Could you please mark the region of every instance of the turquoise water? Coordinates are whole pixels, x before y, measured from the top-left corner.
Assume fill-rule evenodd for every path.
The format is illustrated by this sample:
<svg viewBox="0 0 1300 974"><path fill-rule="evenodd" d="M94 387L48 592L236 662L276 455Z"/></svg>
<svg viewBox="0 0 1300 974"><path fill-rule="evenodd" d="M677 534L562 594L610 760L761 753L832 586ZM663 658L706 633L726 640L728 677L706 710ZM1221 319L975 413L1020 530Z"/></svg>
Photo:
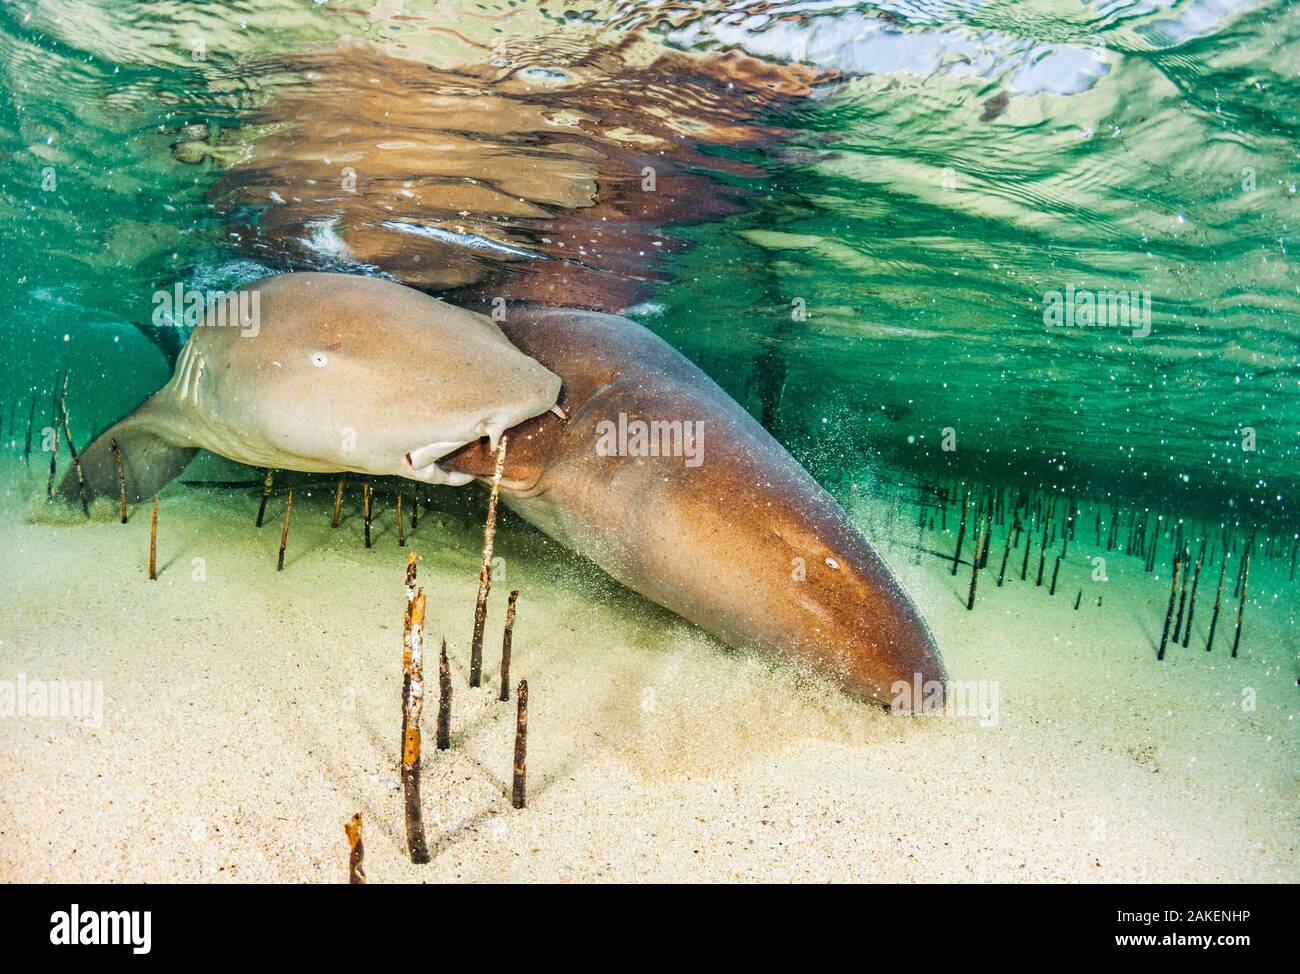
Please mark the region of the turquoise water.
<svg viewBox="0 0 1300 974"><path fill-rule="evenodd" d="M157 288L231 286L272 270L321 266L388 273L470 304L500 294L622 310L660 332L730 390L837 493L880 458L923 478L949 473L1225 512L1288 531L1295 527L1300 449L1300 298L1292 262L1300 175L1300 13L1284 2L957 2L686 4L600 3L31 2L0 1L0 288L5 297L0 406L4 442L19 450L33 396L39 429L56 372L69 369L73 430L83 442L162 384L168 367L141 330ZM1047 326L1044 305L1067 290L1129 290L1150 304L1150 329Z"/></svg>

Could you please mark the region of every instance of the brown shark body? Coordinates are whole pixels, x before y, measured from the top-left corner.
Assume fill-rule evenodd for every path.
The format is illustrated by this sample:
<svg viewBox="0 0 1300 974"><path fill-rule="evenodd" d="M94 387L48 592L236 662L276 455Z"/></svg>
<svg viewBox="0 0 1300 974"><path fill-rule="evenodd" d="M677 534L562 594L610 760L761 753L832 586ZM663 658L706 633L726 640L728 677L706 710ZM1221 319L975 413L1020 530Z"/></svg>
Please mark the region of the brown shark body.
<svg viewBox="0 0 1300 974"><path fill-rule="evenodd" d="M545 533L590 559L623 584L727 642L805 661L836 678L850 693L886 704L895 697L895 683L941 682L946 678L931 632L887 565L839 506L774 438L707 376L659 338L628 319L602 313L531 306L511 309L501 327L519 349L562 377L564 420L547 413L511 430L502 489L507 505ZM492 452L480 441L442 460L446 470L485 478L492 471Z"/></svg>

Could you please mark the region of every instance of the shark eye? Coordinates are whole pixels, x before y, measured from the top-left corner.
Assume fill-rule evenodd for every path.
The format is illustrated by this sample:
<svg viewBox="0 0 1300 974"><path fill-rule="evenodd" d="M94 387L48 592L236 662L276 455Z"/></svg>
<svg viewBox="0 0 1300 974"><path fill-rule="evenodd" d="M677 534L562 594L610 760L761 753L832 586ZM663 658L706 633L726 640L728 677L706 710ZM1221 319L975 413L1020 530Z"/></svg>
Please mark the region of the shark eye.
<svg viewBox="0 0 1300 974"><path fill-rule="evenodd" d="M311 355L310 359L313 365L317 367L322 367L327 364L328 358L323 352L318 352Z"/></svg>

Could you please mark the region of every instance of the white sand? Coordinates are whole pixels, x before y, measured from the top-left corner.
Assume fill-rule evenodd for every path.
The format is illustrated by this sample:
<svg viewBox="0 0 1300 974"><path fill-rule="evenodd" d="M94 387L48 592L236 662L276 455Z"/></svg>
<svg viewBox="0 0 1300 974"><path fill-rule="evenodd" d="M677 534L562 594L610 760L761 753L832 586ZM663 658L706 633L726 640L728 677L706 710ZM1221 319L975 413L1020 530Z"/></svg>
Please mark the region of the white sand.
<svg viewBox="0 0 1300 974"><path fill-rule="evenodd" d="M432 864L416 868L407 859L397 770L403 564L389 509L378 519L374 549L363 550L357 491L339 531L328 528L329 491L296 495L287 571L274 571L283 502L273 499L262 531L253 530L254 495L171 486L162 496L159 581L145 578L149 512L139 507L126 527L109 520L59 525L30 520L29 492L44 483L6 457L0 511L0 679L103 681L103 724L62 717L0 717L0 879L11 881L344 881L347 872L343 824L357 809L365 813L366 867L371 882L727 880L1297 881L1296 584L1286 584L1286 565L1263 562L1253 568L1241 659L1228 659L1233 616L1225 611L1212 655L1202 650L1217 575L1205 572L1192 648L1154 660L1169 580L1145 575L1135 559L1111 556L1107 584L1088 582L1083 528L1054 599L1009 569L1006 588L995 588L997 545L974 612L964 610L968 567L954 579L933 556L916 566L905 513L894 546L879 543L932 623L952 678L999 682L999 723L983 728L975 718L898 718L850 701L790 667L730 650L623 590L513 517L504 518L497 544L508 574L493 590L483 689L465 686L480 537L482 499L444 489L410 541L429 600L429 636L445 633L452 648L455 691L452 751L431 750L436 688L427 703L424 796ZM508 804L515 705L495 701L505 591L521 588L513 672L531 683L528 810Z"/></svg>

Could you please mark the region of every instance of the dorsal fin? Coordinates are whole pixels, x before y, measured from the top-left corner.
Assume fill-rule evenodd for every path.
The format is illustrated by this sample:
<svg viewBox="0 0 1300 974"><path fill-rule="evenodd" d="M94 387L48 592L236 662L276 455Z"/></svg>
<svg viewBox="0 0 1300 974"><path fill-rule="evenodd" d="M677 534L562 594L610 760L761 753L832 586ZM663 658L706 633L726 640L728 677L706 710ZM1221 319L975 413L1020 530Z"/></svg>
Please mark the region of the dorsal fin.
<svg viewBox="0 0 1300 974"><path fill-rule="evenodd" d="M178 357L188 338L189 333L186 329L175 327L157 327L148 323L133 322L134 326L156 347L164 357L170 370L174 371Z"/></svg>

